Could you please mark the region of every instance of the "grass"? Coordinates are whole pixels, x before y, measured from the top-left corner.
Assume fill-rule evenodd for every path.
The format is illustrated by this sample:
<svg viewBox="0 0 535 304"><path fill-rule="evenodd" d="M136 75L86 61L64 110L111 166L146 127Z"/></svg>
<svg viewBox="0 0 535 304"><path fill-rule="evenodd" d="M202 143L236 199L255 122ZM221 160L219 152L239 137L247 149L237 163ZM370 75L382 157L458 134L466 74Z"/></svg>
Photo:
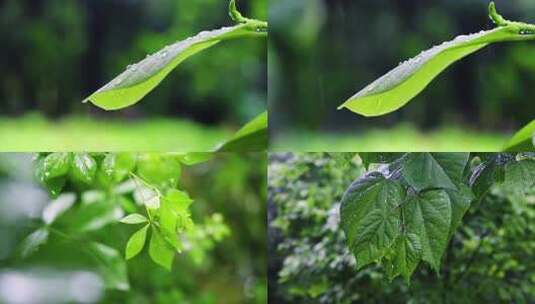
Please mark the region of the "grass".
<svg viewBox="0 0 535 304"><path fill-rule="evenodd" d="M69 117L56 121L50 121L34 113L20 118L10 118L0 117L0 151L9 152L86 151L162 151L168 151L185 152L213 150L218 144L231 137L233 133L231 129L208 127L201 124L185 120L161 118L139 121L111 120L101 120L93 118L75 117Z"/></svg>
<svg viewBox="0 0 535 304"><path fill-rule="evenodd" d="M332 152L404 152L427 151L452 152L494 152L501 151L509 138L510 134L483 132L457 127L444 127L431 132L423 132L410 125L402 125L393 129L385 129L371 130L361 133L322 133L302 131L293 131L273 138L271 142L271 151L280 151L319 152L325 151Z"/></svg>

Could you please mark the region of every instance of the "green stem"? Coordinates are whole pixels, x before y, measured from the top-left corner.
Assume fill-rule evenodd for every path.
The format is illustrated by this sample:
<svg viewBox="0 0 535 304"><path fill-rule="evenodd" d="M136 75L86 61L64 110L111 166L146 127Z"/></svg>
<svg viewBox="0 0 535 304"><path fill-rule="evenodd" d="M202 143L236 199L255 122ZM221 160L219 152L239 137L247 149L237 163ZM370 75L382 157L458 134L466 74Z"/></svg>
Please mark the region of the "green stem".
<svg viewBox="0 0 535 304"><path fill-rule="evenodd" d="M238 10L236 4L236 0L230 0L229 5L229 15L235 23L244 24L253 31L255 31L261 33L267 32L268 28L268 23L265 21L247 18L242 15Z"/></svg>

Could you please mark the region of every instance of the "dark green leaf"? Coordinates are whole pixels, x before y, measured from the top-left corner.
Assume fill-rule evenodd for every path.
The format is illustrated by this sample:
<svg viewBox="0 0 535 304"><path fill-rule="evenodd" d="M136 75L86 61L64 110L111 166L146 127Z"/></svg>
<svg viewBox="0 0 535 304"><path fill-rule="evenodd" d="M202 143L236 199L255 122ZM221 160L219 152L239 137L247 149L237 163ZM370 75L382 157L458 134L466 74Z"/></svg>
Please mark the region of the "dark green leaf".
<svg viewBox="0 0 535 304"><path fill-rule="evenodd" d="M406 279L407 283L418 265L420 261L422 254L422 246L418 235L409 233L410 234L403 234L398 237L394 245L394 253L393 264L395 272L400 274Z"/></svg>
<svg viewBox="0 0 535 304"><path fill-rule="evenodd" d="M446 192L442 190L432 190L413 197L403 205L403 214L407 233L419 236L422 248L422 259L427 262L438 272L443 254L446 248L449 238L452 214L451 202Z"/></svg>
<svg viewBox="0 0 535 304"><path fill-rule="evenodd" d="M459 191L449 190L445 191L447 192L451 202L452 212L452 217L450 229L449 234L449 238L451 238L461 223L464 215L470 207L471 202L475 199L474 195L469 187L465 185L460 185Z"/></svg>
<svg viewBox="0 0 535 304"><path fill-rule="evenodd" d="M450 189L457 190L456 184L460 183L461 177L468 160L469 153L411 153L406 156L403 165L402 172L405 179L409 184L418 191L426 189L437 188Z"/></svg>
<svg viewBox="0 0 535 304"><path fill-rule="evenodd" d="M351 250L355 256L358 270L364 266L382 258L398 236L400 232L400 215L398 206L403 200L402 188L399 184L385 179L381 174L374 172L363 177L354 182L347 190L342 199L340 210L341 218L341 224L346 236Z"/></svg>

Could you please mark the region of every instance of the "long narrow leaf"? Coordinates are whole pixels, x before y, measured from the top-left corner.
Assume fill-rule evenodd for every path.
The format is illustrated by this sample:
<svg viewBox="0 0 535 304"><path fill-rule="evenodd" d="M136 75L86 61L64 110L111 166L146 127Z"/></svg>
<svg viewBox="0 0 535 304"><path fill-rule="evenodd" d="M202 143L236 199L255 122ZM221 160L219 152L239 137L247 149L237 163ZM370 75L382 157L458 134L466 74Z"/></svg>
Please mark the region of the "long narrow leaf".
<svg viewBox="0 0 535 304"><path fill-rule="evenodd" d="M224 40L248 36L252 37L266 35L262 30L256 28L251 24L240 24L235 26L221 28L217 30L201 32L197 35L168 46L137 63L129 66L125 71L103 87L85 99L84 102L90 101L97 106L106 110L117 110L127 107L136 103L151 91L176 67L187 58L215 45Z"/></svg>
<svg viewBox="0 0 535 304"><path fill-rule="evenodd" d="M512 138L506 145L504 150L510 152L518 152L535 151L535 119L515 134Z"/></svg>
<svg viewBox="0 0 535 304"><path fill-rule="evenodd" d="M495 29L468 35L461 35L450 41L443 43L421 53L417 56L404 62L357 93L340 106L339 109L345 108L364 116L380 116L394 111L402 107L418 94L438 75L453 63L475 52L492 43L507 41L522 41L535 39L535 29L533 25L517 22L506 21L495 12L494 4L490 4L491 18L500 26Z"/></svg>
<svg viewBox="0 0 535 304"><path fill-rule="evenodd" d="M221 152L232 151L263 151L267 149L268 135L268 112L264 112L248 123L242 128L228 141L217 150Z"/></svg>

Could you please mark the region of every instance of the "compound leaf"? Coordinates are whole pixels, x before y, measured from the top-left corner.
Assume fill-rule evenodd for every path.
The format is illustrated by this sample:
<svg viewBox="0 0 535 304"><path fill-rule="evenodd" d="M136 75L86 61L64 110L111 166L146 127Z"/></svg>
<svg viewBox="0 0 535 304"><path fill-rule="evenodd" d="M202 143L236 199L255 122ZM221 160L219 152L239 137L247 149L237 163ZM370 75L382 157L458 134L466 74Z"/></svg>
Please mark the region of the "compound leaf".
<svg viewBox="0 0 535 304"><path fill-rule="evenodd" d="M153 227L151 239L149 247L149 254L153 261L158 264L162 266L166 269L170 271L171 270L175 252L174 248L168 243L157 229Z"/></svg>

